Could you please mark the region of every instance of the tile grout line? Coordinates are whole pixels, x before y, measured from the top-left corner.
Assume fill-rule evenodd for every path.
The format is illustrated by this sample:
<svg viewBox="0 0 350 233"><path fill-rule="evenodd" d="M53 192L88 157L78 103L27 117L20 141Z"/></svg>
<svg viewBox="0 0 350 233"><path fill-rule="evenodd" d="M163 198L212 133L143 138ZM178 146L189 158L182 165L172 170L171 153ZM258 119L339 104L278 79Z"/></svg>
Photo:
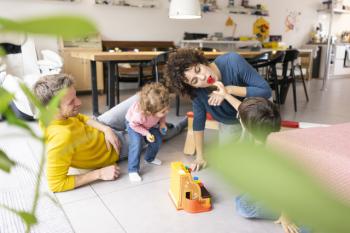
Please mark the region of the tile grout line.
<svg viewBox="0 0 350 233"><path fill-rule="evenodd" d="M115 220L120 226L125 233L127 233L127 232L123 225L119 222L117 218L113 213L108 207L106 203L104 202L102 198L91 185L89 185L97 196L100 201L102 202L105 207ZM139 187L145 185L161 181L169 179L170 178L162 178L164 179L160 179L149 182L142 184L126 188L121 190L114 191L107 193L101 195L103 195L126 190Z"/></svg>
<svg viewBox="0 0 350 233"><path fill-rule="evenodd" d="M54 197L57 202L57 205L62 212L66 219L69 224L69 225L73 232L76 232L68 216L64 210L63 208L63 204L60 203L59 200L55 194L49 190L46 191L49 192L50 192ZM38 165L39 167L39 163L36 158L34 154L34 149L32 147L31 142L30 144L28 140L26 140L26 142L28 146L32 153L32 157ZM42 174L45 178L45 171L44 174ZM40 184L43 185L43 182Z"/></svg>
<svg viewBox="0 0 350 233"><path fill-rule="evenodd" d="M134 186L130 186L123 188L119 190L116 190L104 193L101 193L101 195L107 195L109 194L118 192L126 190L135 188L143 186L149 184L165 180L169 179L170 181L170 178L162 178L160 179L159 179L147 182L143 182L140 184L138 184ZM91 187L97 195L98 196L100 195L95 191L93 187L91 185Z"/></svg>
<svg viewBox="0 0 350 233"><path fill-rule="evenodd" d="M93 186L92 188L89 184L90 187L97 196L100 201L101 201L103 205L112 216L113 218L118 224L125 233L127 233L126 229L124 227L118 220L114 215L110 209L108 208L106 204L103 200L93 188Z"/></svg>

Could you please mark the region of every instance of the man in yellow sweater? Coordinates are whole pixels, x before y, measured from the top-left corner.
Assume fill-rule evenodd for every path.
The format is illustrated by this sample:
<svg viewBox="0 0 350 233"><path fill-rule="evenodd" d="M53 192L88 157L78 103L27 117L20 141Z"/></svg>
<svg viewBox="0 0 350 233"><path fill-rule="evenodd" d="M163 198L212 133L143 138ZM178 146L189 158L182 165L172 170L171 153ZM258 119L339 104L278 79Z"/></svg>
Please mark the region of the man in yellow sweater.
<svg viewBox="0 0 350 233"><path fill-rule="evenodd" d="M46 130L47 158L46 173L49 187L54 192L60 192L70 190L83 185L99 180L115 180L120 174L120 170L116 163L118 159L127 157L128 151L128 146L127 133L125 129L125 115L130 105L139 98L137 94L104 113L95 120L79 113L81 102L76 95L73 79L69 75L63 74L44 76L37 81L33 88L34 93L43 104L47 105L52 98L62 89L68 89L65 95L61 100L59 106L59 112ZM187 118L185 118L173 127L168 127L168 131L162 140L167 140L179 134L187 125ZM69 167L88 169L96 169L80 175L68 175Z"/></svg>
<svg viewBox="0 0 350 233"><path fill-rule="evenodd" d="M54 192L59 192L73 189L97 180L115 180L120 174L119 168L116 163L119 157L120 142L118 138L111 128L99 122L79 113L79 109L81 105L81 101L77 98L73 80L72 78L64 74L43 77L34 85L34 92L41 102L45 105L63 88L67 88L67 94L60 100L59 112L45 132L47 139L47 178L50 189ZM68 171L69 167L89 169L95 169L85 174L79 175L68 175Z"/></svg>

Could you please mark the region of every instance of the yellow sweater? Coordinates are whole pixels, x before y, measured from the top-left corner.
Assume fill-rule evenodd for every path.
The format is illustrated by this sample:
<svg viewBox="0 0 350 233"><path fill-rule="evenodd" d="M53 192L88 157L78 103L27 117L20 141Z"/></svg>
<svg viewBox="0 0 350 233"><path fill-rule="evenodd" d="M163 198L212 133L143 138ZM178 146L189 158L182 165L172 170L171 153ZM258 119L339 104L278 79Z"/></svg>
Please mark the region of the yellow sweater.
<svg viewBox="0 0 350 233"><path fill-rule="evenodd" d="M68 174L69 167L89 169L94 169L104 167L113 164L118 160L119 156L114 149L108 150L105 141L103 132L100 131L86 124L89 118L79 113L76 117L71 117L65 120L54 120L46 130L47 154L47 173L48 185L53 192L59 192L74 189L75 185L75 180L74 176Z"/></svg>

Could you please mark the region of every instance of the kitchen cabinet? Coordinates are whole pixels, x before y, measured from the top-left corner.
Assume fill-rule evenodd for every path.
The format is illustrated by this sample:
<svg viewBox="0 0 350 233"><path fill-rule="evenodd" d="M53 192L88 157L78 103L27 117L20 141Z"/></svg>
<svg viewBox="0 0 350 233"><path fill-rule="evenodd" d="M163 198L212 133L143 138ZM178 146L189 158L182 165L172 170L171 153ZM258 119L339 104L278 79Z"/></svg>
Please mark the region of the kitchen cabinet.
<svg viewBox="0 0 350 233"><path fill-rule="evenodd" d="M329 25L327 42L326 63L323 77L323 81L322 90L326 90L327 88L327 80L330 76L331 75L339 74L345 72L346 68L345 70L341 69L339 58L336 62L334 51L332 55L332 48L334 48L334 38L335 38L332 32L333 23L334 15L337 14L337 15L344 14L350 14L350 11L339 8L340 6L333 1L329 1L328 9L324 9L316 10L320 13L323 13L330 14Z"/></svg>
<svg viewBox="0 0 350 233"><path fill-rule="evenodd" d="M90 61L82 59L72 57L71 54L73 52L95 52L102 51L102 44L101 40L99 36L83 38L79 40L71 41L60 41L60 54L64 60L63 72L69 74L73 76L75 80L75 86L76 90L80 92L84 92L91 91L91 74ZM103 90L103 70L102 63L97 62L97 86L99 91Z"/></svg>
<svg viewBox="0 0 350 233"><path fill-rule="evenodd" d="M333 60L330 74L334 76L345 75L350 75L350 67L347 61L349 59L348 51L350 51L350 44L338 44L333 47L333 52L332 54Z"/></svg>

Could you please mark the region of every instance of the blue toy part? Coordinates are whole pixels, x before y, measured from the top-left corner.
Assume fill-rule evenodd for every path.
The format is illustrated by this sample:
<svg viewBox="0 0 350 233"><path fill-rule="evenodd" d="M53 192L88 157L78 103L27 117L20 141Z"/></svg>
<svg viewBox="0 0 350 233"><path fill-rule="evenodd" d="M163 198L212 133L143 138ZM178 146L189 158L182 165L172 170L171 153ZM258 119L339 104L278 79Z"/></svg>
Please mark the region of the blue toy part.
<svg viewBox="0 0 350 233"><path fill-rule="evenodd" d="M164 135L166 134L167 130L167 128L161 128L161 134Z"/></svg>

